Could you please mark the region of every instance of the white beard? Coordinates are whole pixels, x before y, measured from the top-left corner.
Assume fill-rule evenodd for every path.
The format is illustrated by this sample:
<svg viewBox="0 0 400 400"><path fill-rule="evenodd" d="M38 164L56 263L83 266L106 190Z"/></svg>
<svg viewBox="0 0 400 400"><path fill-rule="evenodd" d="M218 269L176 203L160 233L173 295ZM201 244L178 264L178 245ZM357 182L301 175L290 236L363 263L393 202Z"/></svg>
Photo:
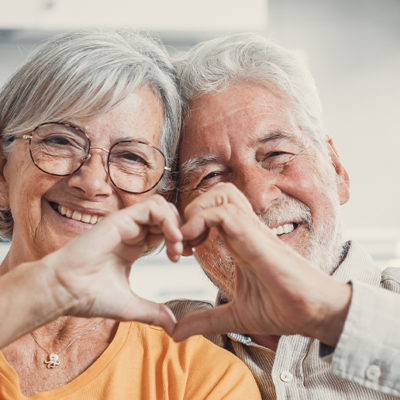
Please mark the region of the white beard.
<svg viewBox="0 0 400 400"><path fill-rule="evenodd" d="M284 194L275 202L272 202L266 213L259 215L260 220L267 226L280 226L283 222L292 220L301 221L309 229L309 240L305 243L296 243L293 248L300 254L311 262L315 266L330 274L335 270L340 261L342 250L342 241L341 226L339 212L339 200L334 198L334 208L335 220L325 220L317 227L313 224L311 212L309 208L299 201Z"/></svg>

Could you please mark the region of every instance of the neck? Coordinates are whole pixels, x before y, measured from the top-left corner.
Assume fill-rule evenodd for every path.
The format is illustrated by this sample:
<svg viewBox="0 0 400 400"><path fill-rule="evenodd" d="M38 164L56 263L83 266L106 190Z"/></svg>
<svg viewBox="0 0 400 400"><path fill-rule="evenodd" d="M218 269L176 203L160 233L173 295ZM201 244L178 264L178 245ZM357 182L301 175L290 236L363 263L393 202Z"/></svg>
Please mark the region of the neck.
<svg viewBox="0 0 400 400"><path fill-rule="evenodd" d="M35 337L39 338L42 345L46 347L55 348L59 347L74 338L85 333L89 330L97 325L102 323L103 318L93 318L89 319L77 317L68 317L61 317L47 324L42 326L34 331ZM102 329L96 329L97 335L104 330ZM112 325L116 325L114 321L109 320L108 322Z"/></svg>
<svg viewBox="0 0 400 400"><path fill-rule="evenodd" d="M267 348L275 352L276 352L278 345L280 337L281 336L271 335L251 335L251 339L257 344Z"/></svg>

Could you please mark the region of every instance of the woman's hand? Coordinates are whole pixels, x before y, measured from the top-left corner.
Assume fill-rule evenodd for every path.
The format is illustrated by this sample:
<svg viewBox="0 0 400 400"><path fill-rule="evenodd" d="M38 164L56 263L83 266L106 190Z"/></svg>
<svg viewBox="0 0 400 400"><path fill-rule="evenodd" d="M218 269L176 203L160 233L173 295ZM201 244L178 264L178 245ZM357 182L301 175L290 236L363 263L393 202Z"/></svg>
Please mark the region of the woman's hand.
<svg viewBox="0 0 400 400"><path fill-rule="evenodd" d="M236 266L233 296L228 304L210 310L196 312L188 315L179 322L174 333L175 340L181 340L191 335L201 333L224 333L232 331L256 335L277 335L298 333L323 338L326 344L336 344L347 311L351 290L349 286L338 282L312 265L279 239L273 232L258 219L246 197L232 184L221 183L215 186L188 205L184 212L185 222L181 229L186 246L185 253L190 253L188 247L201 245L206 239L210 229L216 228L228 251L235 261ZM324 325L327 320L337 325L335 330Z"/></svg>
<svg viewBox="0 0 400 400"><path fill-rule="evenodd" d="M55 301L59 302L65 310L63 314L87 317L101 316L118 320L135 320L161 326L170 334L174 328L175 320L168 308L163 305L146 300L134 294L129 285L130 265L147 251L153 248L164 239L168 256L173 261L177 261L182 253L182 235L179 229L180 219L175 207L161 196L155 195L147 200L111 214L93 228L70 242L55 252L48 255L40 262L44 262L53 270L56 282Z"/></svg>

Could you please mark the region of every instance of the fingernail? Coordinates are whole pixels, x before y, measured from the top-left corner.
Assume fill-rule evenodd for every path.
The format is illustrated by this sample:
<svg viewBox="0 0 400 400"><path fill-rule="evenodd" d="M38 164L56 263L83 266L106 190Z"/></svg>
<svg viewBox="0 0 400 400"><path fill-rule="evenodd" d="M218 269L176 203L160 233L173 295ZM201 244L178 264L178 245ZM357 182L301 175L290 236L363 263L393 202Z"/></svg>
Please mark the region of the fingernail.
<svg viewBox="0 0 400 400"><path fill-rule="evenodd" d="M179 254L182 254L183 250L183 244L182 242L178 242L175 244L176 250Z"/></svg>

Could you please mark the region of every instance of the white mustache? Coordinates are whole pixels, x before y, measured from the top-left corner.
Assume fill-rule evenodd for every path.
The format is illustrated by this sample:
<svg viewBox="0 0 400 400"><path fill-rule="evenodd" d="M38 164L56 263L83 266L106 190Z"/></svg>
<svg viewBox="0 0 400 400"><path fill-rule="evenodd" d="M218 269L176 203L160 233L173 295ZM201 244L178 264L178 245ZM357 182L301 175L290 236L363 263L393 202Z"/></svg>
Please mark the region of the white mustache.
<svg viewBox="0 0 400 400"><path fill-rule="evenodd" d="M279 226L285 223L292 222L302 223L311 229L312 225L312 217L310 209L303 203L291 197L284 195L278 199L274 200L270 205L265 213L257 214L257 215L262 222L269 227Z"/></svg>

